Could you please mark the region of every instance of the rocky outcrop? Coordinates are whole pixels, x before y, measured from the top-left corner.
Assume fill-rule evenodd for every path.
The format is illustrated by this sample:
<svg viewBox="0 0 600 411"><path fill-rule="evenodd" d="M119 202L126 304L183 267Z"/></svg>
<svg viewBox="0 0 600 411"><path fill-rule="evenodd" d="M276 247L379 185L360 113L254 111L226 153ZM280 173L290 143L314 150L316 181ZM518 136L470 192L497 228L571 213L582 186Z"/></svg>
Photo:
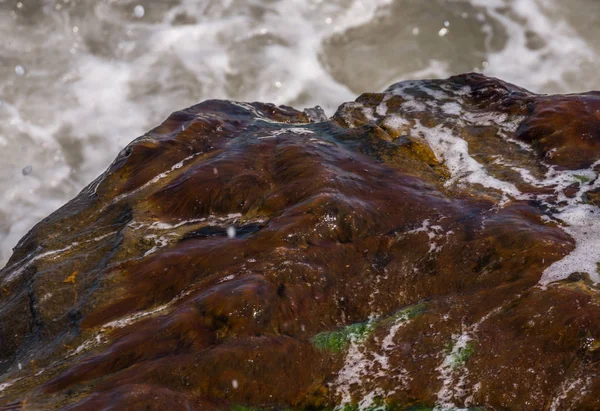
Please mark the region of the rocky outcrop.
<svg viewBox="0 0 600 411"><path fill-rule="evenodd" d="M173 114L162 124L126 147L106 172L66 205L35 226L18 244L9 263L0 273L0 403L7 409L323 409L521 409L600 409L600 294L598 288L600 178L600 93L545 97L481 75L470 74L443 80L401 82L378 94L367 94L341 106L330 120L317 109L300 112L289 107L211 100Z"/></svg>

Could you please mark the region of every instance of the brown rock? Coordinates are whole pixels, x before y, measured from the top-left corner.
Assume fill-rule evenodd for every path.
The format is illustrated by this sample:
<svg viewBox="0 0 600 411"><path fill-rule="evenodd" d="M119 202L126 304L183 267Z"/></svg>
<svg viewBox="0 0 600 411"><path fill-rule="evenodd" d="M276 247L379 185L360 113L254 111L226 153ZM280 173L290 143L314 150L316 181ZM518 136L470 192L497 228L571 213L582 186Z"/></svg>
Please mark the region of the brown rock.
<svg viewBox="0 0 600 411"><path fill-rule="evenodd" d="M599 277L583 259L565 267L555 264L594 238L587 231L580 235L570 213L578 208L593 216L597 175L593 167L598 160L596 94L539 96L496 79L470 74L443 80L398 83L381 94L366 94L342 106L328 122L288 107L210 100L177 113L124 149L107 171L70 202L38 224L18 244L8 265L0 272L0 403L7 409L307 409L331 409L337 406L404 410L410 407L479 407L483 409L600 409L600 295L595 283Z"/></svg>

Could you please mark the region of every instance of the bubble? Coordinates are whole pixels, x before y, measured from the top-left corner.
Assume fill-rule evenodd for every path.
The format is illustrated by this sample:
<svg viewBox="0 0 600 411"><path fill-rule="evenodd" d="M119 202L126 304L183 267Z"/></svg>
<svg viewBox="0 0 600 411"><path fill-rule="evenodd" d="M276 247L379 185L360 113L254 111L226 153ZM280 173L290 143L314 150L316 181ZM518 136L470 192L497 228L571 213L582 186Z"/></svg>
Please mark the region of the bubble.
<svg viewBox="0 0 600 411"><path fill-rule="evenodd" d="M418 35L420 31L419 27L414 27L412 30L412 34L416 36Z"/></svg>
<svg viewBox="0 0 600 411"><path fill-rule="evenodd" d="M23 66L19 65L18 64L15 68L15 74L20 77L21 76L25 75L25 68Z"/></svg>
<svg viewBox="0 0 600 411"><path fill-rule="evenodd" d="M32 165L26 165L22 170L22 174L25 176L30 175L32 172Z"/></svg>
<svg viewBox="0 0 600 411"><path fill-rule="evenodd" d="M325 19L325 23L327 24L331 24L332 22L332 18L328 17Z"/></svg>
<svg viewBox="0 0 600 411"><path fill-rule="evenodd" d="M74 26L72 29L73 33L78 33L79 29L77 26Z"/></svg>
<svg viewBox="0 0 600 411"><path fill-rule="evenodd" d="M232 386L235 390L236 389L239 387L239 384L237 380L235 379L233 380L232 381Z"/></svg>
<svg viewBox="0 0 600 411"><path fill-rule="evenodd" d="M232 239L235 238L236 234L236 230L234 226L233 228L232 226L227 228L227 234L228 238Z"/></svg>
<svg viewBox="0 0 600 411"><path fill-rule="evenodd" d="M134 9L133 13L136 18L143 18L145 14L145 10L143 6L141 5L136 5Z"/></svg>
<svg viewBox="0 0 600 411"><path fill-rule="evenodd" d="M441 37L443 37L448 34L449 30L448 29L444 27L439 30L438 35Z"/></svg>

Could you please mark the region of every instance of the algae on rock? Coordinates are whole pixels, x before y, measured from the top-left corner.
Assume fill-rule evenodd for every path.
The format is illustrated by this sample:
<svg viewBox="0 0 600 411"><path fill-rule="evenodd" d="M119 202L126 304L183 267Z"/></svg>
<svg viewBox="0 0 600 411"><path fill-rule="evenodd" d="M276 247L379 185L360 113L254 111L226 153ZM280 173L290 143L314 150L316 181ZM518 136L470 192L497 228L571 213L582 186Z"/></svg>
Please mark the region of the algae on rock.
<svg viewBox="0 0 600 411"><path fill-rule="evenodd" d="M600 93L542 96L478 73L446 79L402 82L342 105L330 120L314 109L303 113L287 106L210 100L177 112L123 150L107 170L70 202L36 225L17 245L7 266L0 271L0 409L105 409L275 410L560 409L600 409L600 292L598 288L600 251Z"/></svg>

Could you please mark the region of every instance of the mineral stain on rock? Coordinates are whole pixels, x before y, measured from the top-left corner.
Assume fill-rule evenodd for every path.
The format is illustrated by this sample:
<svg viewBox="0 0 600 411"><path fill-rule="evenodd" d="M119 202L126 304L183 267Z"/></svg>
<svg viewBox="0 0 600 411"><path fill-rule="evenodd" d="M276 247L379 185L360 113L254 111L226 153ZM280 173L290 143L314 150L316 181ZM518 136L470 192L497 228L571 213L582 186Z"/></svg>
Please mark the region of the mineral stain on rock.
<svg viewBox="0 0 600 411"><path fill-rule="evenodd" d="M599 292L600 228L597 195L600 189L599 93L545 97L483 75L469 74L442 80L401 82L380 93L369 93L341 106L330 120L317 109L300 112L290 107L211 100L178 112L125 148L106 171L70 202L35 226L16 246L12 258L0 272L0 402L4 409L122 409L311 410L600 409L600 296Z"/></svg>

